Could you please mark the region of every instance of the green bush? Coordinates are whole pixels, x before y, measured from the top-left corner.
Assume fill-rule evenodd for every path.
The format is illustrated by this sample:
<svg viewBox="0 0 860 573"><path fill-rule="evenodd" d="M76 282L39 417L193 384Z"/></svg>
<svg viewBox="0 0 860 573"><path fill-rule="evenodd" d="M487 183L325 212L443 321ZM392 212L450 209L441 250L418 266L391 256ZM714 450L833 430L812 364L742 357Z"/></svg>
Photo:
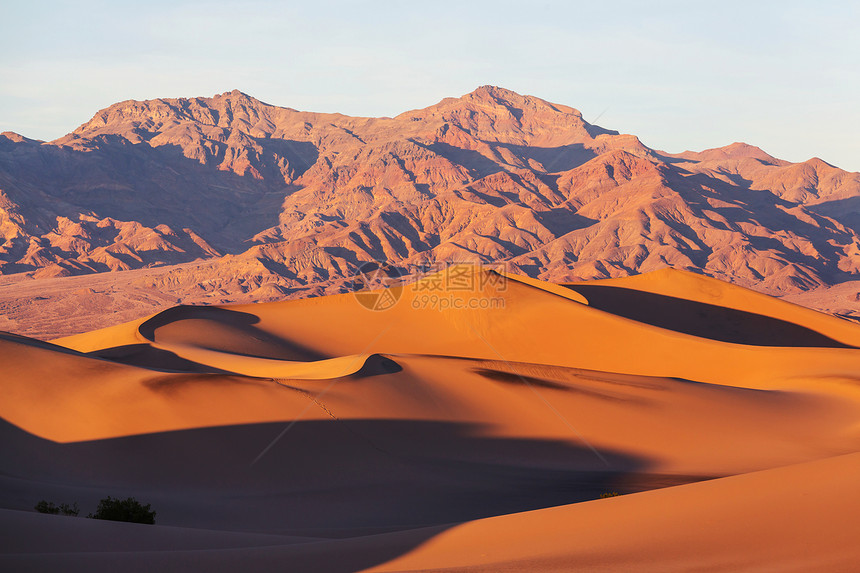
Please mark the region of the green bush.
<svg viewBox="0 0 860 573"><path fill-rule="evenodd" d="M108 496L100 501L96 512L87 515L88 518L117 521L147 524L154 524L156 512L151 510L151 504L144 505L131 497L124 500Z"/></svg>
<svg viewBox="0 0 860 573"><path fill-rule="evenodd" d="M61 514L67 516L79 516L79 511L78 505L76 502L70 505L66 503L62 503L58 506L53 503L46 500L40 500L35 506L35 510L41 513L57 515Z"/></svg>

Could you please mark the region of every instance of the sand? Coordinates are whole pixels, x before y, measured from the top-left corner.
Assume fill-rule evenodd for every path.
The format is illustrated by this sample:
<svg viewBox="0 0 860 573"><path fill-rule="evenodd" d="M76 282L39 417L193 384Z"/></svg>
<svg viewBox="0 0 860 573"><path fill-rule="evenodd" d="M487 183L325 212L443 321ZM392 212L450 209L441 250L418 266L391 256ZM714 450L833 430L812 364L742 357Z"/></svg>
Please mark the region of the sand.
<svg viewBox="0 0 860 573"><path fill-rule="evenodd" d="M558 285L466 267L457 267L394 291L223 307L177 307L135 321L46 343L13 335L0 336L1 440L0 567L9 570L106 570L531 571L535 570L654 571L851 571L860 555L852 541L858 531L860 456L860 326L706 277L669 269L625 279ZM138 497L158 511L155 527L38 514L31 510L38 499L79 503L86 514L105 495ZM365 303L384 294L397 300L388 310L370 311Z"/></svg>

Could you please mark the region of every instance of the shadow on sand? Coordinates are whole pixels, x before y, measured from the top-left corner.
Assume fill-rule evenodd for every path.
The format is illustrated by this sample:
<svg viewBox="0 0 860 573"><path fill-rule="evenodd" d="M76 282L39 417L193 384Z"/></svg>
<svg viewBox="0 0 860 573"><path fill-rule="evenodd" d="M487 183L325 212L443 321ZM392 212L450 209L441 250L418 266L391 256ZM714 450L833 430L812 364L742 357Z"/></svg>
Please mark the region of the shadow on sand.
<svg viewBox="0 0 860 573"><path fill-rule="evenodd" d="M150 503L158 513L158 524L212 530L243 531L337 539L337 551L318 551L312 544L240 551L244 559L263 568L269 557L290 555L289 570L353 571L385 562L407 551L453 524L479 518L595 499L604 491L635 491L706 478L671 478L645 473L646 461L621 452L601 450L606 466L586 446L564 441L486 436L485 428L475 425L432 421L370 420L299 421L283 434L285 422L202 428L66 444L40 439L6 422L0 423L0 440L4 444L0 472L17 485L12 489L0 488L0 507L29 510L38 499L70 499L90 508L103 496L132 496ZM167 557L155 553L142 557L140 552L127 556L155 566ZM368 544L350 538L390 532L384 543ZM94 555L64 556L85 565L112 558ZM256 463L251 462L274 440L276 444Z"/></svg>
<svg viewBox="0 0 860 573"><path fill-rule="evenodd" d="M854 348L803 326L769 316L658 294L620 287L600 285L569 284L564 286L584 296L592 307L626 318L661 328L707 339L738 344L761 346L840 348Z"/></svg>

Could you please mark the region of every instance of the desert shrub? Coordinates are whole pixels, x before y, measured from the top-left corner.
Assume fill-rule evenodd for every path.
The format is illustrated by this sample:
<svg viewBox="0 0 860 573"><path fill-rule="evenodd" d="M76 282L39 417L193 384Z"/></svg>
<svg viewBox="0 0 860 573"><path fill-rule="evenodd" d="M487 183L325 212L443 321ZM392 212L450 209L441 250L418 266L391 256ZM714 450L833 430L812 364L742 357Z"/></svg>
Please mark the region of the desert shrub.
<svg viewBox="0 0 860 573"><path fill-rule="evenodd" d="M124 500L108 496L100 501L96 512L87 515L88 518L107 520L148 524L154 524L156 512L151 510L151 504L143 505L135 499L131 497Z"/></svg>
<svg viewBox="0 0 860 573"><path fill-rule="evenodd" d="M51 514L59 514L60 509L53 502L49 502L45 500L40 500L35 506L35 510L40 513Z"/></svg>
<svg viewBox="0 0 860 573"><path fill-rule="evenodd" d="M620 496L621 495L617 492L605 492L601 494L600 495L600 499L604 499L612 497Z"/></svg>
<svg viewBox="0 0 860 573"><path fill-rule="evenodd" d="M59 510L62 515L77 517L79 514L79 510L78 505L76 502L70 505L62 502L59 506Z"/></svg>
<svg viewBox="0 0 860 573"><path fill-rule="evenodd" d="M53 503L46 500L40 500L34 507L37 512L56 515L60 514L67 516L79 516L79 511L78 505L76 502L72 504L62 503L58 506Z"/></svg>

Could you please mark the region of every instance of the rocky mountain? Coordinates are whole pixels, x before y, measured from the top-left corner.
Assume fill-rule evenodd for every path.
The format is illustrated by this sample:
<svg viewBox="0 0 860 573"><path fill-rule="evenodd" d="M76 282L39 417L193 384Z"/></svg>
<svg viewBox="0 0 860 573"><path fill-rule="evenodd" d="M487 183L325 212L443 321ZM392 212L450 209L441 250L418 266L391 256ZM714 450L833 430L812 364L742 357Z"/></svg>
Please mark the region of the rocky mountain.
<svg viewBox="0 0 860 573"><path fill-rule="evenodd" d="M175 292L180 299L202 291L219 301L296 296L352 289L350 279L364 260L386 260L406 274L424 265L447 261L505 262L511 271L555 282L623 276L669 266L703 273L773 294L787 294L860 279L860 174L842 171L818 159L796 164L776 159L760 149L740 143L696 153L671 154L647 147L637 138L589 124L576 109L486 85L469 94L391 118L362 118L306 112L266 104L238 91L204 98L120 102L102 111L72 133L48 144L5 132L0 138L0 274L41 278L202 262L152 273L145 286Z"/></svg>

